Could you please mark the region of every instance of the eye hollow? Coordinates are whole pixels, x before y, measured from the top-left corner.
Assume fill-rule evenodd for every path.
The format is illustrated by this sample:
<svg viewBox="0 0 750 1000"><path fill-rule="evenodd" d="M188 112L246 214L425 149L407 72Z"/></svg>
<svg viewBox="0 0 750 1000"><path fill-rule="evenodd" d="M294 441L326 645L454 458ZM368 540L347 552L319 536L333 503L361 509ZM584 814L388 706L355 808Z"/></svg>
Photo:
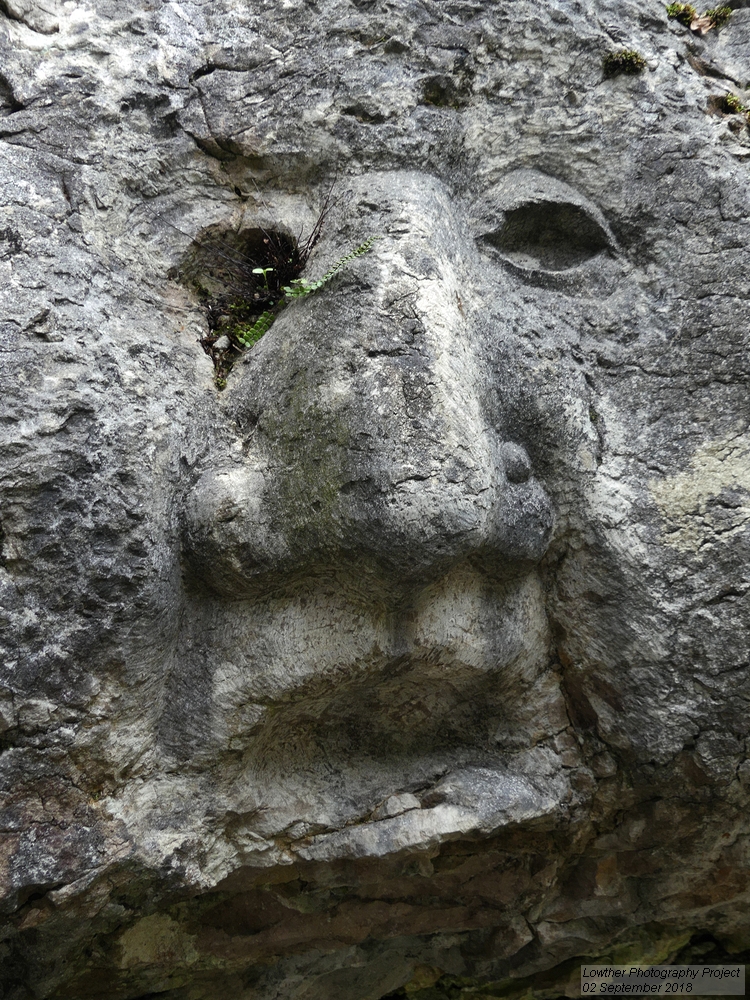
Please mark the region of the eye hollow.
<svg viewBox="0 0 750 1000"><path fill-rule="evenodd" d="M580 207L570 203L545 201L525 204L506 212L503 224L499 229L481 236L481 242L512 263L525 269L552 271L561 271L575 268L611 245L607 235L598 223Z"/></svg>

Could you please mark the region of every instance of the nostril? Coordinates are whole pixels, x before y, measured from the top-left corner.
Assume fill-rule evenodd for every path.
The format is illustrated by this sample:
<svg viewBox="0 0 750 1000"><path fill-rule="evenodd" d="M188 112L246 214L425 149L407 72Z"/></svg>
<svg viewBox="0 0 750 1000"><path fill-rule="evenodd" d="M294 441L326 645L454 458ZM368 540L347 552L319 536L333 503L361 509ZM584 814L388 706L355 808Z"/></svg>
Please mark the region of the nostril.
<svg viewBox="0 0 750 1000"><path fill-rule="evenodd" d="M509 482L518 484L527 482L532 472L531 462L525 449L515 443L507 442L502 447L502 454L506 476Z"/></svg>

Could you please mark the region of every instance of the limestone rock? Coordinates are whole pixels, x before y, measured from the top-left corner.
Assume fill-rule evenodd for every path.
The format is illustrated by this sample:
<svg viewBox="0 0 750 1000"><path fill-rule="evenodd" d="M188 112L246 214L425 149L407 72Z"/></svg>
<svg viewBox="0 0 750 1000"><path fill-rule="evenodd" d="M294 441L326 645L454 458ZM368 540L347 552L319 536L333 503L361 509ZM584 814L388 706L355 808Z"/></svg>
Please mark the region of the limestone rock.
<svg viewBox="0 0 750 1000"><path fill-rule="evenodd" d="M365 0L117 2L7 0L0 5L1 538L0 811L0 983L8 1000L134 1000L159 994L172 1000L375 1000L387 996L468 998L480 985L506 997L571 993L577 960L741 960L747 949L750 449L747 376L750 131L740 116L713 113L717 93L750 103L750 9L739 3L727 25L700 37L668 18L661 2L428 0L386 6ZM370 236L381 237L317 292L290 300L261 339L242 352L233 331L271 286L253 270L286 264L328 208L303 276L315 281ZM643 73L604 78L605 55L626 48L644 56Z"/></svg>

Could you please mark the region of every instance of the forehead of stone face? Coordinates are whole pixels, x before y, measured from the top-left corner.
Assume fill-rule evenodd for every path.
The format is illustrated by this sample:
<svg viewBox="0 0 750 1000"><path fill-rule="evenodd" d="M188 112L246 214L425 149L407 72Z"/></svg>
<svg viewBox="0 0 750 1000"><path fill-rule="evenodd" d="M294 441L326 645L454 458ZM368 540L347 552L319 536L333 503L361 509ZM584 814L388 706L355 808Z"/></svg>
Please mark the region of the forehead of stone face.
<svg viewBox="0 0 750 1000"><path fill-rule="evenodd" d="M192 77L191 128L205 147L250 161L275 185L302 189L323 173L409 168L436 174L461 196L479 197L513 171L530 168L566 184L601 210L624 249L659 267L669 282L705 282L705 241L715 239L719 222L740 221L747 208L745 175L750 138L744 124L710 113L711 97L750 79L750 48L750 12L736 9L730 27L698 37L668 17L662 4L592 0L542 4L515 0L490 4L418 2L384 6L362 0L302 3L290 2L238 10L235 4L213 4L199 27L205 63ZM632 49L646 60L642 73L607 76L602 67L606 55ZM676 241L691 258L677 270L669 266Z"/></svg>

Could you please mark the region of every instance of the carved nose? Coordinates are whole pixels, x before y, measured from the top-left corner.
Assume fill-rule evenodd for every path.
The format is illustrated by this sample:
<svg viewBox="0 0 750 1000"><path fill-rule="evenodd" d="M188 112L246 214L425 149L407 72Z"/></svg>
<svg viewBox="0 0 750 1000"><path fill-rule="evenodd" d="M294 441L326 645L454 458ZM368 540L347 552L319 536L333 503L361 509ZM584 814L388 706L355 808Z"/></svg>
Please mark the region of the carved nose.
<svg viewBox="0 0 750 1000"><path fill-rule="evenodd" d="M389 217L391 236L326 294L288 309L246 360L239 383L226 394L236 424L244 434L244 448L231 466L207 470L188 503L187 540L194 558L219 589L238 593L266 575L365 559L396 578L439 574L458 561L476 556L501 568L542 558L554 524L549 501L533 474L529 457L519 444L503 441L482 407L488 391L479 340L462 298L469 266L461 254L467 238L454 218L448 194L437 185L409 184L401 177L400 201Z"/></svg>
<svg viewBox="0 0 750 1000"><path fill-rule="evenodd" d="M372 466L355 455L356 466L341 474L349 455L336 456L336 445L309 444L307 458L302 455L305 445L300 441L300 449L285 452L289 464L273 464L273 456L250 458L241 466L205 472L192 492L187 505L186 537L192 565L219 591L234 597L254 590L264 579L364 560L396 579L435 577L462 560L475 558L501 572L541 560L552 534L553 516L548 496L531 475L527 458L520 458L515 445L508 466L503 465L501 448L494 463L480 464L469 454L427 459L425 472L415 463L406 477L401 462L388 469L387 457L376 452ZM329 466L324 465L326 447L334 453Z"/></svg>

